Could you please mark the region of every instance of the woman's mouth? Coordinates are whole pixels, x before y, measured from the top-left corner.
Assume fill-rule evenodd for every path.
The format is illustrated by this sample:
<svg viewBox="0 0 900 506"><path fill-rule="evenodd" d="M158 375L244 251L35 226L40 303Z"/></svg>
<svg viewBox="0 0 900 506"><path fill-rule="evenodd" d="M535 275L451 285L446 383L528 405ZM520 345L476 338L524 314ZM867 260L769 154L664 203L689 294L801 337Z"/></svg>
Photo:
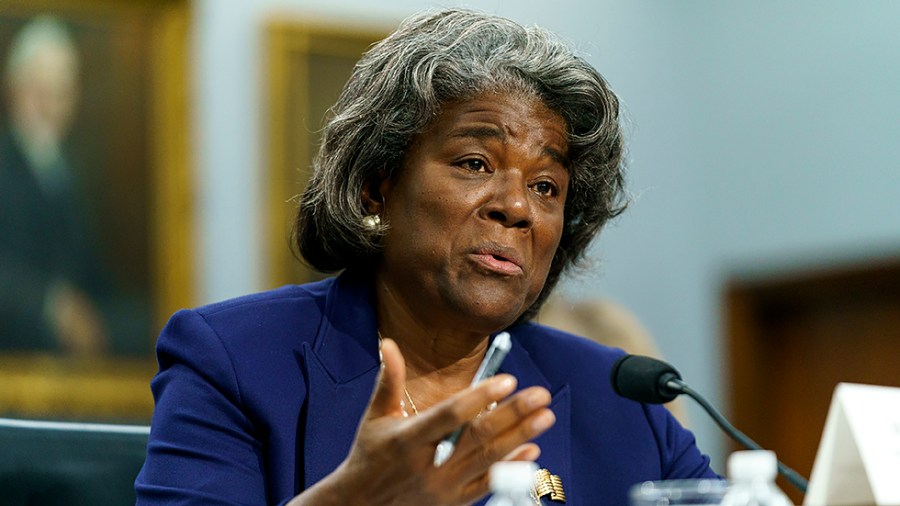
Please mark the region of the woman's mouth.
<svg viewBox="0 0 900 506"><path fill-rule="evenodd" d="M492 251L489 249L480 249L472 255L479 264L491 271L506 275L518 275L523 273L521 262L513 251ZM506 250L508 248L496 248Z"/></svg>

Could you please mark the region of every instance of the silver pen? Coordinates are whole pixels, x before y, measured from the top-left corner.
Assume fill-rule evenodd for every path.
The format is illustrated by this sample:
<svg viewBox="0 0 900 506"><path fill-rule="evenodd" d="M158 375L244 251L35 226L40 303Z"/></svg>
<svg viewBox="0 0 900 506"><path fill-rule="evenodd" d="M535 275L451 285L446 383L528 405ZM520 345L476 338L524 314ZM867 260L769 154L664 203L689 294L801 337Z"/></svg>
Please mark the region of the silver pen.
<svg viewBox="0 0 900 506"><path fill-rule="evenodd" d="M478 369L470 385L473 386L488 378L492 377L499 369L500 365L507 355L511 348L511 338L509 332L501 332L494 339ZM464 427L460 427L440 442L437 446L434 457L434 467L441 467L451 456L454 452L455 446L462 433Z"/></svg>

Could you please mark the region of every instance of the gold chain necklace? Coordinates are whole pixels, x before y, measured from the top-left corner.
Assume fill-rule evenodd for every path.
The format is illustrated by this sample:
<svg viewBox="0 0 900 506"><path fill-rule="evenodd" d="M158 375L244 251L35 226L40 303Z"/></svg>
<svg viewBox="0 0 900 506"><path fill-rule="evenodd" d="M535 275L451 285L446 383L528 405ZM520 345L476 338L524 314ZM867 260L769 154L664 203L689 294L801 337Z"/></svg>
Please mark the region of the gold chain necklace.
<svg viewBox="0 0 900 506"><path fill-rule="evenodd" d="M415 416L419 415L419 412L405 384L403 386L403 390L407 400ZM383 341L383 337L379 329L377 331L379 346L379 360L381 368L384 368L383 355L382 356L381 346ZM497 402L492 402L491 404L479 411L475 417L476 419L481 417L484 411L491 411L497 407ZM409 413L406 408L406 403L401 399L400 404L401 412L404 417L410 417Z"/></svg>
<svg viewBox="0 0 900 506"><path fill-rule="evenodd" d="M410 406L413 412L413 414L417 416L419 412L405 384L403 386L403 390ZM381 367L384 368L383 355L382 357L381 346L383 341L383 337L379 330L377 330L378 337L379 343L379 359ZM401 399L400 404L401 411L404 417L409 417L409 413L406 408L405 402Z"/></svg>

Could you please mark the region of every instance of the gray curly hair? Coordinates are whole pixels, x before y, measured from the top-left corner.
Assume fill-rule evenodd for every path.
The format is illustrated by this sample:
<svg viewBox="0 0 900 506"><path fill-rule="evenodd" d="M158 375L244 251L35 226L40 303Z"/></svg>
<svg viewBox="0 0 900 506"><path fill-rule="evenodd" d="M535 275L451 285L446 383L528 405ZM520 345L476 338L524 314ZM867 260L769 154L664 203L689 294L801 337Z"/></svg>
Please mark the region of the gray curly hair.
<svg viewBox="0 0 900 506"><path fill-rule="evenodd" d="M408 145L438 116L444 104L470 99L485 93L526 93L536 97L565 120L568 134L570 183L566 202L563 233L541 295L518 320L530 320L557 283L562 273L583 257L589 243L605 223L625 209L623 166L624 146L620 124L618 99L598 72L551 33L538 27L523 27L507 19L467 10L454 9L416 15L404 21L394 33L375 45L360 59L324 127L322 144L313 162L313 175L301 198L294 226L295 243L305 261L322 272L372 267L380 252L380 240L387 224L375 233L361 225L365 212L361 196L362 188L376 178L389 177L401 168Z"/></svg>

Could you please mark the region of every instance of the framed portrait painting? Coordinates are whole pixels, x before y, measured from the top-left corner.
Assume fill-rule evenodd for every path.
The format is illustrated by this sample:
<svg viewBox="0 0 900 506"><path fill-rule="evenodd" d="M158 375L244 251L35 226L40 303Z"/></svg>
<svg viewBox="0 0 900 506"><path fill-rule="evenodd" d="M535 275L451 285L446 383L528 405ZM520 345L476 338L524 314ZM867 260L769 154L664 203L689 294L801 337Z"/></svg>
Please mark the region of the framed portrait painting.
<svg viewBox="0 0 900 506"><path fill-rule="evenodd" d="M266 28L267 94L267 113L268 194L265 200L269 206L264 213L267 217L267 284L272 287L288 283L302 283L319 279L325 276L302 263L291 243L292 226L297 207L297 196L302 193L311 174L312 160L320 143L320 132L329 109L337 100L357 61L372 44L385 37L391 31L388 26L342 22L306 16L302 19L280 18L269 23Z"/></svg>
<svg viewBox="0 0 900 506"><path fill-rule="evenodd" d="M193 303L192 248L193 226L187 96L189 0L84 0L78 1L6 0L0 4L0 202L0 416L95 420L148 421L153 408L148 386L156 367L152 349L161 325L173 310Z"/></svg>

